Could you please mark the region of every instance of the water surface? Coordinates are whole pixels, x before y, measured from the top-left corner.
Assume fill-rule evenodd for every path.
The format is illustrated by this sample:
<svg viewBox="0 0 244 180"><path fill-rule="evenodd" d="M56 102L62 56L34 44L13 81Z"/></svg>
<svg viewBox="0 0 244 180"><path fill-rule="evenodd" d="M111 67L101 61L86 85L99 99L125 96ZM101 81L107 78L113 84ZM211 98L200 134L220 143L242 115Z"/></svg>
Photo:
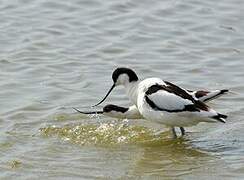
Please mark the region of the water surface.
<svg viewBox="0 0 244 180"><path fill-rule="evenodd" d="M244 68L243 56L244 48L244 1L240 0L229 1L225 0L216 1L168 0L163 1L127 0L122 1L82 0L65 1L51 0L31 0L11 1L4 0L0 4L0 119L0 179L72 179L197 179L244 179L244 120L243 86ZM111 85L111 73L117 66L125 66L133 68L141 78L156 76L175 83L189 89L215 89L228 88L233 92L209 104L219 111L230 115L226 124L201 124L187 129L187 136L172 141L168 130L144 120L117 120L101 116L85 116L75 113L72 107L89 110L89 106L99 101ZM126 106L130 104L122 88L117 88L106 102ZM164 130L161 134L157 130Z"/></svg>

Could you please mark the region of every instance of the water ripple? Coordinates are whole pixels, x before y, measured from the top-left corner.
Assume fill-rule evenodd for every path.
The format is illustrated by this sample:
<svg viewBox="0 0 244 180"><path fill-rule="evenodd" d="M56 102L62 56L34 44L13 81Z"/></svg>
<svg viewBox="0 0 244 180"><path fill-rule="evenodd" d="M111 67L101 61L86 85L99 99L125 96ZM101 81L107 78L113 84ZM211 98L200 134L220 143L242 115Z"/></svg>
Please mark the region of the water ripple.
<svg viewBox="0 0 244 180"><path fill-rule="evenodd" d="M33 1L29 0L9 1L0 2L0 98L1 102L0 115L0 139L1 167L2 171L0 179L19 178L26 179L41 178L114 179L193 179L197 176L207 179L220 179L228 177L235 179L243 179L243 99L243 59L244 45L243 0L222 1L168 0L163 1L127 0L123 1L79 0L68 1L46 0ZM193 128L187 128L187 136L177 141L171 141L169 132L165 130L162 135L154 135L158 125L148 127L144 121L129 121L129 126L116 122L112 122L107 117L89 118L74 114L71 107L89 107L100 99L111 85L111 71L118 66L128 66L134 68L141 78L157 76L183 86L189 89L212 89L229 88L235 93L227 95L210 104L219 111L229 115L226 125L200 125ZM113 92L107 102L128 106L129 102L121 89Z"/></svg>

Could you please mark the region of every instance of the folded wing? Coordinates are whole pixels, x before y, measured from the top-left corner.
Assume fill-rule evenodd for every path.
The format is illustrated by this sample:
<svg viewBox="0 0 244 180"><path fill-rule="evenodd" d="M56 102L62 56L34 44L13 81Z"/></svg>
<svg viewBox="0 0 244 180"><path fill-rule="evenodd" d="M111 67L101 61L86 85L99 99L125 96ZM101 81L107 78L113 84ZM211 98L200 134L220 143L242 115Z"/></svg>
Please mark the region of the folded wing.
<svg viewBox="0 0 244 180"><path fill-rule="evenodd" d="M196 99L190 94L185 90L169 82L165 81L164 80L165 85L157 84L153 85L149 87L145 94L145 99L150 106L155 110L171 112L195 111L208 111L208 106Z"/></svg>

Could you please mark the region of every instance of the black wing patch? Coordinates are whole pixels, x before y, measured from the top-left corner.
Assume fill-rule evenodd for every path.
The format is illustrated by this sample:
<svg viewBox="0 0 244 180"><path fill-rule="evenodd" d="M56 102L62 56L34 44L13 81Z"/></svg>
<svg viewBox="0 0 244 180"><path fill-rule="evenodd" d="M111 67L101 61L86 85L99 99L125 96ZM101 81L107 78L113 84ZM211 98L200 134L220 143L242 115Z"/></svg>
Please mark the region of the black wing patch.
<svg viewBox="0 0 244 180"><path fill-rule="evenodd" d="M166 86L164 85L155 84L148 88L148 89L145 94L146 94L145 98L147 102L153 109L163 111L171 112L175 112L192 111L190 112L203 110L205 111L208 111L208 106L200 101L195 99L183 89L167 81L163 81L166 83ZM163 90L181 97L181 98L189 100L194 104L186 105L183 109L173 110L163 109L159 107L158 108L154 102L150 100L148 96L160 90Z"/></svg>
<svg viewBox="0 0 244 180"><path fill-rule="evenodd" d="M174 84L167 81L163 81L165 82L167 86L166 86L168 90L168 92L173 93L185 99L192 100L190 101L194 101L194 98L188 93L183 89L175 85Z"/></svg>

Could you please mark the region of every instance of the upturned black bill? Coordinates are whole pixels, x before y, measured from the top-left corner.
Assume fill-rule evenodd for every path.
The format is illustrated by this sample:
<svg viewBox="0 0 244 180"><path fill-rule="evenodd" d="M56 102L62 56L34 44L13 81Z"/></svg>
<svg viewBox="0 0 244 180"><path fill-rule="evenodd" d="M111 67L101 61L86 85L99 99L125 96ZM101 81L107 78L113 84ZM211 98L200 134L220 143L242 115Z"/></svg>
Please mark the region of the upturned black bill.
<svg viewBox="0 0 244 180"><path fill-rule="evenodd" d="M82 114L103 114L103 111L81 111L75 108L73 108L73 109Z"/></svg>
<svg viewBox="0 0 244 180"><path fill-rule="evenodd" d="M105 102L105 100L111 92L115 86L115 85L114 83L106 95L100 102L95 105L91 106L94 107L100 105L104 100Z"/></svg>

